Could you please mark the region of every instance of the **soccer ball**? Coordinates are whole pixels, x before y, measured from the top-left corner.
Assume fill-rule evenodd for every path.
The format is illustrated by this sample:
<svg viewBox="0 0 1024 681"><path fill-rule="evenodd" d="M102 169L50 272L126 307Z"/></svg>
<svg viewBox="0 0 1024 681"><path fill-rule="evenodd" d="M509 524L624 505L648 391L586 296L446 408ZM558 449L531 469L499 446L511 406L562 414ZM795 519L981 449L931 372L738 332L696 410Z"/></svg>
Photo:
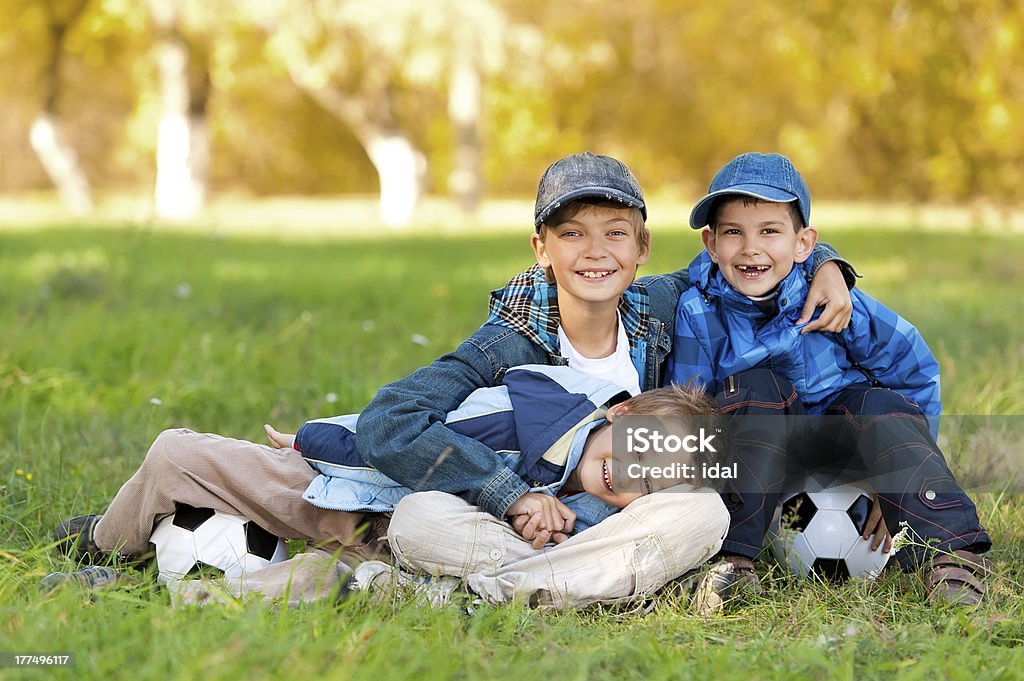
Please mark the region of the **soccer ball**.
<svg viewBox="0 0 1024 681"><path fill-rule="evenodd" d="M196 508L178 502L175 512L158 522L151 537L151 542L155 545L158 570L158 581L164 584L182 579L208 568L215 568L226 577L238 577L244 574L287 559L288 554L285 542L244 517L204 508Z"/></svg>
<svg viewBox="0 0 1024 681"><path fill-rule="evenodd" d="M861 538L872 503L871 499L861 488L851 485L839 485L819 491L806 491L784 496L776 512L769 535L774 556L800 578L815 574L830 580L840 582L852 577L874 578L884 568L890 556L881 549L870 551L871 540L865 541Z"/></svg>

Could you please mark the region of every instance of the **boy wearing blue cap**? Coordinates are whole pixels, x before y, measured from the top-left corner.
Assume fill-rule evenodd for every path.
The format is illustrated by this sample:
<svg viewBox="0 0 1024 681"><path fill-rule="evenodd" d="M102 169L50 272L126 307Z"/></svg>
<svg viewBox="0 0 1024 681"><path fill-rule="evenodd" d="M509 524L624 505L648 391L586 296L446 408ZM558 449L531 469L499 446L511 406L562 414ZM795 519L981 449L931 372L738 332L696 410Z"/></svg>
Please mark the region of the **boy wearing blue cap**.
<svg viewBox="0 0 1024 681"><path fill-rule="evenodd" d="M922 569L933 600L973 605L983 598L986 564L977 554L989 549L990 538L980 524L974 504L958 486L935 442L941 409L938 364L919 333L909 322L857 289L852 291L853 313L849 327L835 334L801 334L797 319L807 298L806 264L818 235L810 223L810 196L806 184L789 159L777 154L745 153L733 159L714 176L707 195L696 204L690 216L690 227L701 230L706 250L689 265L691 288L679 298L669 373L670 381L702 380L726 413L737 415L837 415L831 420L821 420L810 435L806 419L733 419L734 437L746 472L725 497L732 523L721 553L721 568L714 571L700 607L714 609L745 587L757 590L757 578L752 559L758 554L784 482L784 468L811 448L863 464L879 499L863 538L876 533L875 550L887 528L906 526L921 543L901 550L896 559L905 570ZM821 461L815 462L835 469L836 460ZM879 510L885 526L876 523Z"/></svg>

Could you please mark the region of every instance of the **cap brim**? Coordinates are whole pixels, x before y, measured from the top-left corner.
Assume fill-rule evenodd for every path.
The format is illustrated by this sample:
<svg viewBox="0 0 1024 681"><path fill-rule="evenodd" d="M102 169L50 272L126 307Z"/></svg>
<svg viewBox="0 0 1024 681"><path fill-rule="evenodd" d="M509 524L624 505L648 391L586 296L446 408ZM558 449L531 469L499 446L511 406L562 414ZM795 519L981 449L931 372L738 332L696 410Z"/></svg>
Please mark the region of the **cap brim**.
<svg viewBox="0 0 1024 681"><path fill-rule="evenodd" d="M726 195L739 195L748 196L766 201L778 203L786 203L798 201L798 197L784 190L762 184L742 184L709 193L696 204L690 214L689 222L691 229L701 229L708 225L709 213L715 200L719 197Z"/></svg>
<svg viewBox="0 0 1024 681"><path fill-rule="evenodd" d="M616 201L630 207L640 208L645 221L647 216L645 203L639 199L616 189L596 186L588 186L574 189L560 196L546 206L535 217L535 224L537 228L549 218L551 214L570 201L586 198L603 199Z"/></svg>

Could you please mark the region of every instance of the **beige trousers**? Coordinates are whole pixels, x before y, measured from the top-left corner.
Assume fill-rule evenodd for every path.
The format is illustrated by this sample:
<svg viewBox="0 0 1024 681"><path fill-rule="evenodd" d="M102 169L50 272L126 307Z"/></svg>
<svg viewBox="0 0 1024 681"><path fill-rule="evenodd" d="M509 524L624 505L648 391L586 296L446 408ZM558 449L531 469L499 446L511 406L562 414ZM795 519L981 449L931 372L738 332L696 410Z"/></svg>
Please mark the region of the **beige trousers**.
<svg viewBox="0 0 1024 681"><path fill-rule="evenodd" d="M255 443L181 429L162 432L153 443L138 471L122 486L96 527L94 538L100 549L128 554L147 552L154 522L175 510L175 502L242 515L276 535L288 539L301 539L326 545L328 552L344 546L341 557L348 561L387 556L387 544L379 538L381 516L317 508L304 500L303 493L316 474L294 449L277 449Z"/></svg>
<svg viewBox="0 0 1024 681"><path fill-rule="evenodd" d="M729 527L730 517L719 495L708 490L684 492L668 490L638 499L617 514L561 543L537 550L515 532L510 525L456 496L439 492L421 492L407 496L397 505L388 534L393 555L408 568L436 575L451 575L463 578L470 589L493 604L522 599L531 604L563 608L580 607L597 602L626 601L646 597L674 579L705 562L719 550Z"/></svg>

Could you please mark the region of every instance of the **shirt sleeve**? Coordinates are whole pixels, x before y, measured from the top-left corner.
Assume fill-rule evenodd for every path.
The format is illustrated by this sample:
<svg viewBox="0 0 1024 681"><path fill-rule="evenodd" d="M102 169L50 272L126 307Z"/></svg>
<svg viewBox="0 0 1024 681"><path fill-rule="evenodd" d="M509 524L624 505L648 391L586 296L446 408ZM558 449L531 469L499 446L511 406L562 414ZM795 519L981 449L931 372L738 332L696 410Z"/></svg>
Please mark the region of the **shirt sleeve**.
<svg viewBox="0 0 1024 681"><path fill-rule="evenodd" d="M359 450L366 461L391 478L416 491L432 490L457 494L499 518L503 517L510 505L529 490L528 485L513 471L506 466L498 454L480 442L450 430L444 422L447 413L455 408L476 388L493 386L497 371L473 336L455 350L405 378L384 386L362 412L357 424L357 441ZM504 329L500 333L515 333Z"/></svg>
<svg viewBox="0 0 1024 681"><path fill-rule="evenodd" d="M674 327L672 349L668 358L667 380L671 383L682 384L693 382L707 386L713 381L711 356L705 342L707 335L707 315L712 314L708 309L689 310L692 294L685 294L680 298Z"/></svg>
<svg viewBox="0 0 1024 681"><path fill-rule="evenodd" d="M850 325L843 333L850 359L880 384L902 394L917 403L928 418L933 438L938 435L938 421L941 411L940 372L938 363L919 331L906 319L860 291L853 291L854 310Z"/></svg>
<svg viewBox="0 0 1024 681"><path fill-rule="evenodd" d="M855 287L856 279L863 277L855 269L851 263L841 257L835 248L825 242L817 242L812 252L811 273L812 279L821 266L828 262L833 261L839 266L848 287L851 290Z"/></svg>

